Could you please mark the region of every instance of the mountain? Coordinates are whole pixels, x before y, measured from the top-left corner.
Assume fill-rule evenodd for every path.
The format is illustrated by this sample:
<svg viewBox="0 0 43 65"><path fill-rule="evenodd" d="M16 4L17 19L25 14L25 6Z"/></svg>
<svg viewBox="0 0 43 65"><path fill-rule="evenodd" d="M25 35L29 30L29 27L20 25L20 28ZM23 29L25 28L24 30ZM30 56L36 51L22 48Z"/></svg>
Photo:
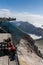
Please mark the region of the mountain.
<svg viewBox="0 0 43 65"><path fill-rule="evenodd" d="M20 29L28 34L33 34L37 36L42 36L43 38L43 33L42 35L43 29L39 27L35 27L35 26L27 22L20 21L18 22L12 22L12 24L16 26Z"/></svg>
<svg viewBox="0 0 43 65"><path fill-rule="evenodd" d="M13 42L15 45L19 45L21 40L23 39L23 41L24 39L23 44L25 40L26 42L26 47L28 45L30 50L30 48L31 48L37 56L38 56L43 59L43 56L41 52L35 44L35 40L33 40L31 36L24 32L18 27L17 29L17 27L14 23L14 26L12 23L8 22L3 22L0 24L0 28L1 26L3 30L4 29L6 31L8 31L6 32L11 34L11 39L12 37ZM26 24L25 25L26 27ZM30 26L30 25L29 24L29 26Z"/></svg>
<svg viewBox="0 0 43 65"><path fill-rule="evenodd" d="M40 56L43 56L40 54L40 51L41 51L41 53L43 53L43 41L39 40L38 40L36 45L39 46L37 47L33 45L31 46L31 43L28 42L26 39L22 39L20 40L20 44L19 44L17 49L18 49L18 58L19 58L19 63L23 65L43 65L43 59L39 57L39 54ZM36 52L33 51L33 49L36 50ZM38 49L40 49L40 51ZM36 53L38 54L36 55ZM40 41L40 43L39 42ZM37 56L38 55L38 56ZM39 62L40 61L40 62Z"/></svg>

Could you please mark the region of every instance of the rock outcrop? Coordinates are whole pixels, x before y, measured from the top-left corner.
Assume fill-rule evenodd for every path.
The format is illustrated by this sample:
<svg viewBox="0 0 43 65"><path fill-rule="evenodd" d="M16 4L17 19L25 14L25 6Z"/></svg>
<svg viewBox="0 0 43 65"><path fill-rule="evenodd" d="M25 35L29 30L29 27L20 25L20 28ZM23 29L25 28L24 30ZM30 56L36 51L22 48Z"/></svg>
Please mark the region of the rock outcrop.
<svg viewBox="0 0 43 65"><path fill-rule="evenodd" d="M31 53L33 50L35 54L36 53L39 57L43 59L43 55L36 45L35 46L35 42L29 35L25 34L24 34L23 38L25 41L26 39L28 43L27 44L28 48L31 48Z"/></svg>
<svg viewBox="0 0 43 65"><path fill-rule="evenodd" d="M37 46L35 45L35 41L29 36L25 34L21 40L20 41L17 47L18 51L18 57L20 65L43 65L43 56L41 52ZM30 43L30 41L31 41L31 42Z"/></svg>

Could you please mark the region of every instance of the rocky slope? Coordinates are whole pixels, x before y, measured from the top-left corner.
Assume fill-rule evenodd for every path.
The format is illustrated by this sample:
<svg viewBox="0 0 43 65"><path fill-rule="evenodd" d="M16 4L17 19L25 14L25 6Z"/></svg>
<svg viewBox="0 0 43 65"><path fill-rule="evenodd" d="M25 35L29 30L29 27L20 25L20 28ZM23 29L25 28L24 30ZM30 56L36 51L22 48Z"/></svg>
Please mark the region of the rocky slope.
<svg viewBox="0 0 43 65"><path fill-rule="evenodd" d="M27 41L28 40L31 38L27 39L25 38L27 37L23 38L22 38L19 43L20 43L18 46L18 56L20 64L21 65L43 65L43 56L40 50L40 53L39 50L37 46L31 42ZM32 42L32 39L31 40Z"/></svg>

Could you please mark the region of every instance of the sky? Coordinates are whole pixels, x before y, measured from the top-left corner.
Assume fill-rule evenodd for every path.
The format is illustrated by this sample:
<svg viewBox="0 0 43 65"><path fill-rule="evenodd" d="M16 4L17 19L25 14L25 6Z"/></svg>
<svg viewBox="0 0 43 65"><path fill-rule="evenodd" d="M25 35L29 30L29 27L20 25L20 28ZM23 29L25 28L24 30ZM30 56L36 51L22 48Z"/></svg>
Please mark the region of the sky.
<svg viewBox="0 0 43 65"><path fill-rule="evenodd" d="M31 23L31 24L35 24L34 25L39 27L40 25L40 28L43 24L43 0L0 0L0 16L3 17L16 17L19 22L20 20L23 21L27 21ZM42 26L42 28L43 28L43 27Z"/></svg>
<svg viewBox="0 0 43 65"><path fill-rule="evenodd" d="M43 0L0 0L0 9L10 9L11 11L20 12L28 12L34 14L38 14L43 15Z"/></svg>

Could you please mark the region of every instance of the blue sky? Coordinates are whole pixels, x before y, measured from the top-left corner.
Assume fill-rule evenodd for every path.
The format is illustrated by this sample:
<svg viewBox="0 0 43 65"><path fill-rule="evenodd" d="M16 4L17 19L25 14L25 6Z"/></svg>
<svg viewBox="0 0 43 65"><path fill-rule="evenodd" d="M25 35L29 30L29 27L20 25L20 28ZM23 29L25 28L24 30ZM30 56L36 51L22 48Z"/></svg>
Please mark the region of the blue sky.
<svg viewBox="0 0 43 65"><path fill-rule="evenodd" d="M43 0L0 0L0 9L10 9L11 11L18 12L28 12L34 14L38 14L43 15Z"/></svg>
<svg viewBox="0 0 43 65"><path fill-rule="evenodd" d="M43 0L0 0L0 16L3 17L16 17L16 20L19 21L27 21L32 24L38 27L41 27L42 29L43 21Z"/></svg>

